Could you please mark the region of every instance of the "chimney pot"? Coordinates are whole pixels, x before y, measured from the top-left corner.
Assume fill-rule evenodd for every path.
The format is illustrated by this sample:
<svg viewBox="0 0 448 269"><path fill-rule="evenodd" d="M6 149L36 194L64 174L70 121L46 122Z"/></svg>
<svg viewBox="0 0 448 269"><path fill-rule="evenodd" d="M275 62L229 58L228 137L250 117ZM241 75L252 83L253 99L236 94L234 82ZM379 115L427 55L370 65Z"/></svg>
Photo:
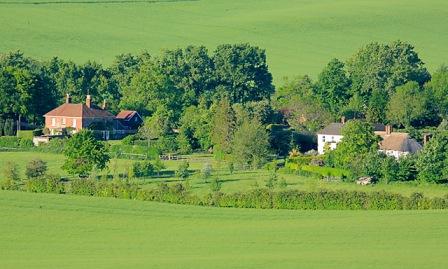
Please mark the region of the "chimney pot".
<svg viewBox="0 0 448 269"><path fill-rule="evenodd" d="M385 128L386 134L389 135L392 133L392 126L390 125L386 125Z"/></svg>
<svg viewBox="0 0 448 269"><path fill-rule="evenodd" d="M67 105L69 103L71 103L71 99L70 94L67 93L66 96L66 101Z"/></svg>
<svg viewBox="0 0 448 269"><path fill-rule="evenodd" d="M89 107L90 108L92 103L91 99L91 95L87 95L86 98L86 103L87 107Z"/></svg>

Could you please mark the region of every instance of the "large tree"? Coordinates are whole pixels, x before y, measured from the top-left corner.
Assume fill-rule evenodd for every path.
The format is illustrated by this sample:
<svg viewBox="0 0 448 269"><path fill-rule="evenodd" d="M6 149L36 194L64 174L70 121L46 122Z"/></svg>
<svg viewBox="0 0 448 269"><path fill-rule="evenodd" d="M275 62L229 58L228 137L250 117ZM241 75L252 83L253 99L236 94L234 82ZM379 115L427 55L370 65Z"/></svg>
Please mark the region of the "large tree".
<svg viewBox="0 0 448 269"><path fill-rule="evenodd" d="M432 92L437 110L440 116L445 119L448 119L448 97L447 99L448 93L448 66L444 65L432 74L431 82L430 80L424 87Z"/></svg>
<svg viewBox="0 0 448 269"><path fill-rule="evenodd" d="M367 154L377 151L378 147L379 138L374 132L374 130L371 124L365 121L359 120L351 120L346 123L342 129L343 138L334 151L328 154L333 154L336 165L339 166L348 168L357 160L361 158Z"/></svg>
<svg viewBox="0 0 448 269"><path fill-rule="evenodd" d="M332 59L327 65L318 76L317 86L316 88L318 96L320 97L323 103L325 103L329 110L335 113L339 112L342 107L347 103L350 96L350 85L351 83L346 74L344 67L344 63L336 59Z"/></svg>
<svg viewBox="0 0 448 269"><path fill-rule="evenodd" d="M269 136L266 129L257 118L251 118L246 116L241 121L241 125L236 129L234 137L232 141L232 156L235 162L241 165L249 165L254 168L258 168L266 162L269 152Z"/></svg>
<svg viewBox="0 0 448 269"><path fill-rule="evenodd" d="M422 181L429 182L444 182L448 180L448 134L446 131L438 133L427 143L423 149L419 154L417 160L416 165L418 172L418 179Z"/></svg>
<svg viewBox="0 0 448 269"><path fill-rule="evenodd" d="M231 103L242 103L250 101L257 101L269 98L274 91L274 87L272 84L272 76L268 69L265 51L257 47L251 46L248 44L238 44L236 45L222 45L218 46L213 55L213 60L215 71L215 78L220 90L226 92Z"/></svg>
<svg viewBox="0 0 448 269"><path fill-rule="evenodd" d="M213 144L215 152L227 153L231 153L231 147L233 136L235 129L235 115L229 100L226 97L218 101L213 108L213 115L211 119L212 125L211 137L211 141Z"/></svg>
<svg viewBox="0 0 448 269"><path fill-rule="evenodd" d="M65 147L64 152L66 159L62 167L67 172L72 175L77 175L81 177L86 177L94 169L103 170L106 166L110 159L110 157L104 144L104 143L96 140L92 131L84 129L69 139Z"/></svg>
<svg viewBox="0 0 448 269"><path fill-rule="evenodd" d="M421 88L417 82L409 82L404 85L397 87L396 92L392 95L389 103L387 115L390 122L399 125L407 127L424 125L426 121L434 120L437 116L432 106L430 96L428 92Z"/></svg>
<svg viewBox="0 0 448 269"><path fill-rule="evenodd" d="M430 75L424 66L424 64L415 51L413 46L407 43L398 41L387 44L371 43L360 49L347 63L347 67L350 78L352 82L352 94L359 94L368 100L373 90L385 90L389 93L393 92L397 86L402 85L409 81L415 81L421 85L430 79Z"/></svg>

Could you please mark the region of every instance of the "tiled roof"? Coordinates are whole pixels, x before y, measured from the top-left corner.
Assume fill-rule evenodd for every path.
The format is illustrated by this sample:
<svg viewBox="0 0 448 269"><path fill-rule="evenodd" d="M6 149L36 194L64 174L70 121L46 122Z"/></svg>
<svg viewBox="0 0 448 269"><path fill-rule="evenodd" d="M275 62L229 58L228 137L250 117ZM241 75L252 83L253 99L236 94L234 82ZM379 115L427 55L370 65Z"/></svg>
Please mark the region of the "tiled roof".
<svg viewBox="0 0 448 269"><path fill-rule="evenodd" d="M56 116L75 117L90 118L95 117L112 118L116 117L113 114L106 110L104 110L94 105L90 108L84 104L78 104L66 103L52 110L43 116Z"/></svg>
<svg viewBox="0 0 448 269"><path fill-rule="evenodd" d="M129 120L133 117L135 113L138 113L135 111L126 110L122 111L118 114L117 114L116 118L119 119L125 120Z"/></svg>
<svg viewBox="0 0 448 269"><path fill-rule="evenodd" d="M380 150L392 150L396 151L403 152L415 153L422 149L422 146L414 139L410 137L408 133L393 132L389 134L383 131L384 132L374 132L378 135L383 139L380 143Z"/></svg>

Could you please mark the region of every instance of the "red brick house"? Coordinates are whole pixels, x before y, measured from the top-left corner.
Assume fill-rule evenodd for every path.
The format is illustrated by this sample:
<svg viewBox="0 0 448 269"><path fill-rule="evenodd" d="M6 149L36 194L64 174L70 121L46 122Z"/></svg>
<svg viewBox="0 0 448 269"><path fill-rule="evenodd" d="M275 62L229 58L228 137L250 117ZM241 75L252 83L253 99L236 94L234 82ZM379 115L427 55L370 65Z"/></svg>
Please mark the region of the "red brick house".
<svg viewBox="0 0 448 269"><path fill-rule="evenodd" d="M88 128L100 134L103 139L120 138L128 134L135 133L139 125L129 126L122 125L122 120L106 110L106 104L104 101L102 106L100 107L92 103L91 95L87 95L85 104L77 104L71 103L71 98L67 93L66 101L64 104L52 110L44 115L45 119L45 126L49 131L51 135L63 134L64 132L71 133L75 133L82 129ZM132 111L140 117L137 112Z"/></svg>

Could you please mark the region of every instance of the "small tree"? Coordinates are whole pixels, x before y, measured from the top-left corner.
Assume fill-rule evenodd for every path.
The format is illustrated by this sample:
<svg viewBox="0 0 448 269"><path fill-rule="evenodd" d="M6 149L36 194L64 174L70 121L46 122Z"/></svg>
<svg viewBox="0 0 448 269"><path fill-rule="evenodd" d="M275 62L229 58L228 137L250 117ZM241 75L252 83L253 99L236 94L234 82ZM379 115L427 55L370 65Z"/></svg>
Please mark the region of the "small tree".
<svg viewBox="0 0 448 269"><path fill-rule="evenodd" d="M437 134L431 139L420 153L419 153L416 164L416 167L418 171L418 179L425 182L442 182L448 180L448 134L446 132Z"/></svg>
<svg viewBox="0 0 448 269"><path fill-rule="evenodd" d="M220 191L222 186L222 184L220 180L216 178L211 181L210 186L211 191L216 192Z"/></svg>
<svg viewBox="0 0 448 269"><path fill-rule="evenodd" d="M160 176L160 172L167 167L164 164L160 159L161 158L157 158L153 163L153 167L155 172L156 172L158 176Z"/></svg>
<svg viewBox="0 0 448 269"><path fill-rule="evenodd" d="M206 183L207 181L210 177L212 173L212 167L210 163L205 163L201 171L202 178L203 178Z"/></svg>
<svg viewBox="0 0 448 269"><path fill-rule="evenodd" d="M183 161L179 166L175 173L177 177L178 177L185 180L186 179L189 177L190 173L188 169L189 167L189 162L187 161Z"/></svg>
<svg viewBox="0 0 448 269"><path fill-rule="evenodd" d="M18 172L18 169L16 164L12 162L7 162L4 167L3 170L3 172L5 179L9 180L16 181L20 179Z"/></svg>
<svg viewBox="0 0 448 269"><path fill-rule="evenodd" d="M40 159L34 159L36 160L32 160L27 164L25 173L28 179L36 178L41 177L47 172L47 163L44 161Z"/></svg>
<svg viewBox="0 0 448 269"><path fill-rule="evenodd" d="M84 129L70 138L67 142L64 152L66 159L62 167L66 171L70 174L79 176L80 177L87 177L93 169L103 170L106 166L110 159L110 157L105 146L102 142L96 140L92 131Z"/></svg>

